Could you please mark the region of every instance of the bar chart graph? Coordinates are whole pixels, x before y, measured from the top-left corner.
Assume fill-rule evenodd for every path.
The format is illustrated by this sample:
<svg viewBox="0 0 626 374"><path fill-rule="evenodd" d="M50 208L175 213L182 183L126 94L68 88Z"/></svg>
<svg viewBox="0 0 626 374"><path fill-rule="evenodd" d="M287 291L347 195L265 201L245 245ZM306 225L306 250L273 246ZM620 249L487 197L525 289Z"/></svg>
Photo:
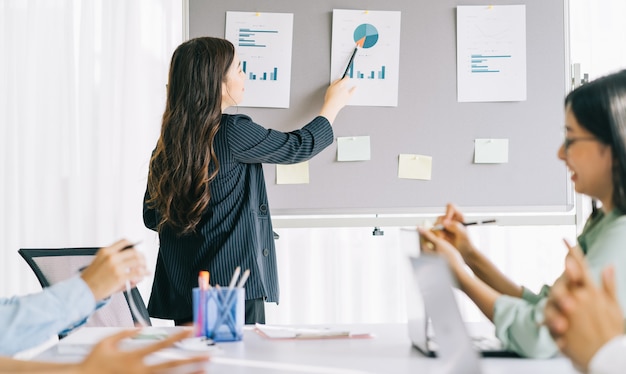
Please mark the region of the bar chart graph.
<svg viewBox="0 0 626 374"><path fill-rule="evenodd" d="M510 59L513 57L510 55L498 55L476 54L471 54L471 73L499 73L501 70L501 66L504 59Z"/></svg>
<svg viewBox="0 0 626 374"><path fill-rule="evenodd" d="M238 37L238 47L253 47L266 48L268 44L261 44L257 42L258 36L260 33L263 37L267 34L278 34L278 30L264 30L245 28L239 28Z"/></svg>
<svg viewBox="0 0 626 374"><path fill-rule="evenodd" d="M282 13L241 12L228 11L227 15L226 30L225 34L227 39L232 42L236 49L241 65L241 69L246 77L245 94L240 106L289 108L291 69L291 57L293 33L293 14Z"/></svg>
<svg viewBox="0 0 626 374"><path fill-rule="evenodd" d="M265 80L276 81L278 78L278 68L274 67L271 71L267 72L267 71L259 73L249 72L248 70L247 61L242 61L242 69L244 73L246 73L249 80Z"/></svg>
<svg viewBox="0 0 626 374"><path fill-rule="evenodd" d="M352 64L348 72L348 77L356 79L379 79L384 80L386 76L386 66L382 65L379 70L375 71L376 70L371 70L366 73L359 70L354 71L354 64Z"/></svg>

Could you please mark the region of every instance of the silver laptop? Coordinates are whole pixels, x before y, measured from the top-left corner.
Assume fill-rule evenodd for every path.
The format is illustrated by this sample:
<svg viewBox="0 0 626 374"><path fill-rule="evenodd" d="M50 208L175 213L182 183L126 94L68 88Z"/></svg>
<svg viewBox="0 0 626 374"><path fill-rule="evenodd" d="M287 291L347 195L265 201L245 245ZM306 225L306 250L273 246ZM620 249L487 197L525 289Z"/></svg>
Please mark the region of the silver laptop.
<svg viewBox="0 0 626 374"><path fill-rule="evenodd" d="M436 255L422 254L418 249L408 251L409 264L409 275L407 285L407 309L409 336L414 346L424 354L431 357L445 355L446 350L456 351L460 349L466 339L471 349L479 353L484 357L519 357L516 353L505 350L500 342L494 334L470 335L460 313L453 290L454 280L446 260ZM414 240L402 239L403 243L419 248L419 235L416 231L402 233L403 237L410 234Z"/></svg>

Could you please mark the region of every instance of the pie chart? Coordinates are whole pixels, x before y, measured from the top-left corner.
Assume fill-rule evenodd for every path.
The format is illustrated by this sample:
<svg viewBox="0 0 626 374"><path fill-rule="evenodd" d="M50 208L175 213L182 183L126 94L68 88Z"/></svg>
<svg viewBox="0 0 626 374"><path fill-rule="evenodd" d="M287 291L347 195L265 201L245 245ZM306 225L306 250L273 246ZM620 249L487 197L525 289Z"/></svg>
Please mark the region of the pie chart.
<svg viewBox="0 0 626 374"><path fill-rule="evenodd" d="M379 36L377 29L373 25L365 23L367 24L362 24L357 27L356 28L353 35L355 43L362 48L371 48L377 43Z"/></svg>

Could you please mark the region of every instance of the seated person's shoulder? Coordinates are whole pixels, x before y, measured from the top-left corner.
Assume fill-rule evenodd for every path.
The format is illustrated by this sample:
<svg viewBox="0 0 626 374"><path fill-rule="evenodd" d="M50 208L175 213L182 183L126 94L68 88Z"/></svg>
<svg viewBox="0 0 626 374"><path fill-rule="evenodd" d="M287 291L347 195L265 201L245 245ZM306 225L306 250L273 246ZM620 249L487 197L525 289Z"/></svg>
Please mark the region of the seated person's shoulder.
<svg viewBox="0 0 626 374"><path fill-rule="evenodd" d="M615 221L616 223L622 225L626 225L626 214L622 214L618 216Z"/></svg>
<svg viewBox="0 0 626 374"><path fill-rule="evenodd" d="M594 259L606 259L610 258L614 260L618 258L626 261L626 251L624 251L626 240L626 215L622 215L617 217L595 234L596 239L593 240L592 246L596 250L591 250L587 257L589 261L594 262ZM606 264L602 264L601 265L606 266Z"/></svg>
<svg viewBox="0 0 626 374"><path fill-rule="evenodd" d="M621 233L626 236L626 215L624 214L623 214L614 219L609 225L608 230L609 230L616 233Z"/></svg>

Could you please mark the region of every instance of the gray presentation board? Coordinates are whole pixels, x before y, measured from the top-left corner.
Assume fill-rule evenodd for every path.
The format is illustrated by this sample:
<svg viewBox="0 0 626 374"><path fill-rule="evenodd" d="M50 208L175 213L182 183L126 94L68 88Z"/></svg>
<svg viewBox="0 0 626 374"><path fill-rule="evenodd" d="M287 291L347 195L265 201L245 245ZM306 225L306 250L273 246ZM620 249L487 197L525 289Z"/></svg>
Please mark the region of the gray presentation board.
<svg viewBox="0 0 626 374"><path fill-rule="evenodd" d="M337 162L337 141L310 161L310 184L276 185L275 165L263 165L272 215L381 214L418 214L439 212L446 203L453 202L468 212L566 212L572 208L573 196L565 165L556 156L563 139L563 101L569 82L566 0L550 1L521 1L502 0L493 5L526 4L527 84L527 100L518 102L457 103L456 62L456 6L492 4L465 0L393 0L366 2L343 0L188 0L188 37L224 36L226 11L294 13L290 108L284 109L239 107L231 111L246 114L265 127L288 131L301 127L317 114L330 79L332 9L380 10L401 11L401 23L398 107L372 107L348 106L340 113L333 126L335 138L347 136L371 136L371 161ZM474 164L474 140L484 138L509 139L509 162L501 164ZM398 179L398 154L418 154L432 157L432 180Z"/></svg>

